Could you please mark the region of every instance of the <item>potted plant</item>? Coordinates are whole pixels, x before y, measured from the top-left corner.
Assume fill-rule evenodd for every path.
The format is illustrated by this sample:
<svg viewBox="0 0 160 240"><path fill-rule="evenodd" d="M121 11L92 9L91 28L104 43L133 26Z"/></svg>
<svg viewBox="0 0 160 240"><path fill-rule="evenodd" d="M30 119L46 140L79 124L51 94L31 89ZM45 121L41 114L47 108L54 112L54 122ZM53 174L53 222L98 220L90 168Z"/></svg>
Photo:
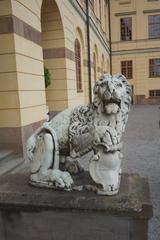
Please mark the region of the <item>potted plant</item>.
<svg viewBox="0 0 160 240"><path fill-rule="evenodd" d="M51 75L48 69L49 68L44 67L44 74L45 84L45 88L47 88L50 84L51 86ZM46 104L46 111L47 117L47 121L49 121L49 108Z"/></svg>
<svg viewBox="0 0 160 240"><path fill-rule="evenodd" d="M49 68L44 67L44 74L45 84L45 88L47 88L51 83L51 75L48 69Z"/></svg>

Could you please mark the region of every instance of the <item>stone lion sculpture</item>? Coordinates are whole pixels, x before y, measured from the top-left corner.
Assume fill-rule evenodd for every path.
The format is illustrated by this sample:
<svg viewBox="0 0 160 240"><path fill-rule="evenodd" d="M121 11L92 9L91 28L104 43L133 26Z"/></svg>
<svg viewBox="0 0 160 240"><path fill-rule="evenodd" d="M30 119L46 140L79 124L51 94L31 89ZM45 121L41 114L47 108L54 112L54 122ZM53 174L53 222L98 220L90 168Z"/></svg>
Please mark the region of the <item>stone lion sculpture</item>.
<svg viewBox="0 0 160 240"><path fill-rule="evenodd" d="M55 116L50 122L44 123L42 127L38 128L34 134L27 140L27 154L30 161L30 167L31 171L30 180L31 184L42 187L57 188L68 190L74 189L73 175L84 171L80 163L81 157L90 152L92 152L89 163L89 173L91 178L97 187L96 190L98 194L108 195L112 195L118 192L120 184L121 168L121 163L122 155L120 151L122 147L121 137L124 131L127 120L131 102L131 88L126 79L122 74L112 76L108 74L104 74L95 84L94 89L94 101L90 104L67 109Z"/></svg>

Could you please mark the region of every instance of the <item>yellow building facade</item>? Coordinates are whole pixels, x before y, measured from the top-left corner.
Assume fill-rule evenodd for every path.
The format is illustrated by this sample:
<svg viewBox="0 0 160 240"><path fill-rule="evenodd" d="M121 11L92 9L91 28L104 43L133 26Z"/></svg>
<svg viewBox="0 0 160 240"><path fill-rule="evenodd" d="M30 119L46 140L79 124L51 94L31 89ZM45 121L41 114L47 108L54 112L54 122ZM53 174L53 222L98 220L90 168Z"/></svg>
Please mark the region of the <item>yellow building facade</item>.
<svg viewBox="0 0 160 240"><path fill-rule="evenodd" d="M133 91L134 103L160 103L160 1L154 0L111 0L111 18L112 26L111 30L112 48L112 69L113 73L121 72L124 73L129 80L133 87Z"/></svg>
<svg viewBox="0 0 160 240"><path fill-rule="evenodd" d="M133 97L134 103L160 103L160 0L154 0L38 0L1 0L0 3L0 148L9 148L13 149L17 152L25 152L25 142L35 129L41 125L46 119L46 105L48 106L51 117L68 107L73 107L76 105L88 103L92 98L92 89L95 82L103 72L109 72L113 74L122 73L126 76L133 87ZM44 72L44 66L48 69L51 75L51 85L45 89Z"/></svg>
<svg viewBox="0 0 160 240"><path fill-rule="evenodd" d="M72 107L79 104L88 103L91 98L90 90L93 85L95 80L104 72L110 72L110 54L109 37L108 14L108 3L104 0L99 1L69 0L1 0L0 3L0 144L1 148L11 148L18 152L25 152L25 144L26 140L36 128L40 126L46 119L46 104L52 116L56 113L68 107ZM45 90L44 77L44 66L47 67L51 75L51 85ZM87 19L89 19L90 53L88 56L88 42ZM88 76L89 64L90 66L90 80ZM82 82L77 86L77 79ZM87 12L87 2L89 10Z"/></svg>

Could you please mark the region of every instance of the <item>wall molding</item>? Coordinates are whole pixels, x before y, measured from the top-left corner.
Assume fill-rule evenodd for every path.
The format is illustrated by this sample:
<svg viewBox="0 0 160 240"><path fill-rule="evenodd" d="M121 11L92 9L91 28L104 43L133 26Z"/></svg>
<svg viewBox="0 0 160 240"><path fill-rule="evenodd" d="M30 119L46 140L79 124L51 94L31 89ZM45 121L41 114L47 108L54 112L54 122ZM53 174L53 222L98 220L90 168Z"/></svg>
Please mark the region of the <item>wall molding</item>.
<svg viewBox="0 0 160 240"><path fill-rule="evenodd" d="M127 2L127 0L123 2L119 2L119 5L131 4L131 1L129 0Z"/></svg>
<svg viewBox="0 0 160 240"><path fill-rule="evenodd" d="M37 44L41 46L42 44L41 32L37 30L22 20L13 15L8 15L6 16L0 16L0 34L5 34L14 33L24 38ZM108 40L106 41L101 34L94 23L91 17L90 18L90 26L91 28L94 32L101 43L108 53L109 55L110 53L109 42ZM83 10L79 7L77 1L73 0L69 0L69 1L76 10L83 20L85 23L86 21L86 15Z"/></svg>
<svg viewBox="0 0 160 240"><path fill-rule="evenodd" d="M160 0L146 0L149 2L154 2L157 1L155 2L159 1L160 1Z"/></svg>
<svg viewBox="0 0 160 240"><path fill-rule="evenodd" d="M46 48L48 49L43 49L43 55L44 59L53 59L62 58L66 58L70 60L75 62L75 53L71 50L67 48ZM86 67L88 67L88 61L87 59L83 59L83 65ZM91 67L94 68L94 64L92 60L91 63Z"/></svg>
<svg viewBox="0 0 160 240"><path fill-rule="evenodd" d="M119 55L134 54L140 54L147 53L160 52L160 48L149 48L147 49L136 49L126 50L112 51L112 56Z"/></svg>
<svg viewBox="0 0 160 240"><path fill-rule="evenodd" d="M42 41L41 38L41 32L37 30L31 26L20 19L13 15L9 15L5 16L1 16L0 19L0 34L5 34L14 33L24 38L37 44L41 46Z"/></svg>
<svg viewBox="0 0 160 240"><path fill-rule="evenodd" d="M149 10L143 10L144 15L145 14L150 13L160 13L160 9L151 9Z"/></svg>
<svg viewBox="0 0 160 240"><path fill-rule="evenodd" d="M115 16L121 16L134 15L138 12L136 11L130 11L132 12L127 12L115 13Z"/></svg>
<svg viewBox="0 0 160 240"><path fill-rule="evenodd" d="M25 145L27 140L35 130L43 124L46 120L44 119L24 126L14 127L0 127L0 144L2 148L8 148L13 150L16 152L20 153L24 153L25 149Z"/></svg>
<svg viewBox="0 0 160 240"><path fill-rule="evenodd" d="M110 54L109 41L109 40L106 41L103 37L101 33L100 33L98 29L95 25L91 17L90 18L90 26L93 31L96 35L98 39L99 39L101 43L108 53L109 54ZM85 23L86 23L87 19L85 11L83 10L77 1L78 0L69 0L69 1L74 8L80 16Z"/></svg>
<svg viewBox="0 0 160 240"><path fill-rule="evenodd" d="M120 44L133 43L147 41L151 42L152 41L159 41L160 43L160 39L158 38L148 38L144 39L139 39L124 41L112 41L112 44Z"/></svg>
<svg viewBox="0 0 160 240"><path fill-rule="evenodd" d="M71 50L67 48L63 47L61 48L51 48L43 49L43 58L46 59L51 59L62 58L66 58L70 60L75 61L75 53Z"/></svg>

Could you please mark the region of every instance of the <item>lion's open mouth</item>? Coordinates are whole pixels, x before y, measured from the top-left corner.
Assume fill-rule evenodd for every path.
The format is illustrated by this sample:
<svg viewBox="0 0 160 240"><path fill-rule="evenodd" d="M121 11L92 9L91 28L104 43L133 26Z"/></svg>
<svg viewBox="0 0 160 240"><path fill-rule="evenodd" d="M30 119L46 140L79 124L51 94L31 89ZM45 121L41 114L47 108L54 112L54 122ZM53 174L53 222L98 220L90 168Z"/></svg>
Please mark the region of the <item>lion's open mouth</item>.
<svg viewBox="0 0 160 240"><path fill-rule="evenodd" d="M119 108L121 108L121 100L120 99L116 99L110 98L109 100L105 100L103 101L103 105L106 106L109 104L113 104L111 103L118 105Z"/></svg>
<svg viewBox="0 0 160 240"><path fill-rule="evenodd" d="M104 100L103 103L103 107L104 111L108 114L116 114L119 110L121 107L121 101L118 99L112 99L112 98L108 100Z"/></svg>

